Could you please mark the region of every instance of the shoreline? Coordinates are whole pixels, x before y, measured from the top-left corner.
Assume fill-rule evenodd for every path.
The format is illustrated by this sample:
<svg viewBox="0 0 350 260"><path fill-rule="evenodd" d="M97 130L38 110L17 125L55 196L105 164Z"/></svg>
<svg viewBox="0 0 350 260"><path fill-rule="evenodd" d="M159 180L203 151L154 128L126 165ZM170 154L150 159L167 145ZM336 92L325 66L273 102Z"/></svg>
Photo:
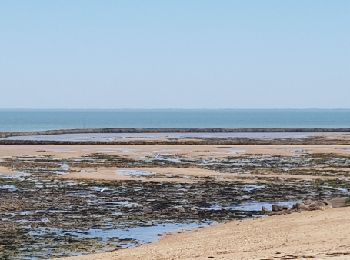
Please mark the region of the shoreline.
<svg viewBox="0 0 350 260"><path fill-rule="evenodd" d="M236 220L203 228L163 235L159 241L133 248L119 250L114 252L62 258L56 259L73 260L89 260L150 259L206 259L210 258L221 259L297 259L306 258L329 259L348 259L350 252L348 245L350 241L350 220L348 216L350 212L349 206L342 208L333 208L324 210L306 211L284 215L277 215L264 218L249 219L241 221Z"/></svg>

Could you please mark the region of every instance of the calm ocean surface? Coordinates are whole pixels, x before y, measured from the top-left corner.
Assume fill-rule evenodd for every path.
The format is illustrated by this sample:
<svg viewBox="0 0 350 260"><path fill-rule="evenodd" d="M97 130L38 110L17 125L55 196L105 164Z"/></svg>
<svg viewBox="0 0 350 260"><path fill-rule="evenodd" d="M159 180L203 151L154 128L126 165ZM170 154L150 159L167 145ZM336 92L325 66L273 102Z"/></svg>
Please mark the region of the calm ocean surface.
<svg viewBox="0 0 350 260"><path fill-rule="evenodd" d="M333 110L317 109L294 110L290 109L280 110L264 109L266 110L248 109L235 110L237 109L208 110L204 109L190 110L171 109L167 110L20 110L0 110L0 131L25 131L75 128L98 128L137 127L144 128L199 127L253 128L258 127L277 128L290 127L311 128L315 127L326 128L350 127L350 109Z"/></svg>

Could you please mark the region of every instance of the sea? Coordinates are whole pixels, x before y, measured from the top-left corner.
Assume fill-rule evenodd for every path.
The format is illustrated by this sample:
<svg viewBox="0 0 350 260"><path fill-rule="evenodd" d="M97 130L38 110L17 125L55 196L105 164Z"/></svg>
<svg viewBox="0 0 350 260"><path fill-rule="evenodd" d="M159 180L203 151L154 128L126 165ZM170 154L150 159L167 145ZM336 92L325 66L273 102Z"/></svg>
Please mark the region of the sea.
<svg viewBox="0 0 350 260"><path fill-rule="evenodd" d="M32 131L62 129L87 128L196 128L350 128L350 109L107 109L102 109L98 110L92 109L77 109L73 110L57 109L46 110L30 109L0 109L0 131Z"/></svg>

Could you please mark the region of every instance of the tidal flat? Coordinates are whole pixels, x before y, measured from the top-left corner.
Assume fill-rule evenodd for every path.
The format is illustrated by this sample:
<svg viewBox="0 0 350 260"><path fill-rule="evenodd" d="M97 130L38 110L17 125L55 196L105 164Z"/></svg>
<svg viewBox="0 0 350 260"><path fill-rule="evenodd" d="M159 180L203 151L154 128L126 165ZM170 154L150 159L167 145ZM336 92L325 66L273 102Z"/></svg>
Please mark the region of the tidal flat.
<svg viewBox="0 0 350 260"><path fill-rule="evenodd" d="M276 205L289 209L298 203L309 201L317 202L350 197L350 146L285 146L261 146L175 145L115 146L71 145L60 146L48 145L17 145L11 146L1 145L0 150L0 259L43 259L114 251L153 242L165 233L204 227L234 220L263 217L274 214L272 207Z"/></svg>

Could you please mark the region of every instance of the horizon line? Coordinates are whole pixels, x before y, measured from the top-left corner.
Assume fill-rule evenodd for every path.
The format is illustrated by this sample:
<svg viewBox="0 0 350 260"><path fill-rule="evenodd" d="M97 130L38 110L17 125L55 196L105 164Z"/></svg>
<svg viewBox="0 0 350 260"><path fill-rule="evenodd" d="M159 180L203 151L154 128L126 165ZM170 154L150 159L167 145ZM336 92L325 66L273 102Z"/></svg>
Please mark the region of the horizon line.
<svg viewBox="0 0 350 260"><path fill-rule="evenodd" d="M57 107L57 108L23 107L0 107L0 110L350 110L350 107L328 107L330 108L324 107L268 107L254 107L238 108L240 107L235 108L225 107L221 108L219 107L215 108L215 107L211 108L199 107L188 108L184 107L185 108L175 107L153 108L140 108L136 107L114 108L82 108L84 107L78 108L63 108Z"/></svg>

